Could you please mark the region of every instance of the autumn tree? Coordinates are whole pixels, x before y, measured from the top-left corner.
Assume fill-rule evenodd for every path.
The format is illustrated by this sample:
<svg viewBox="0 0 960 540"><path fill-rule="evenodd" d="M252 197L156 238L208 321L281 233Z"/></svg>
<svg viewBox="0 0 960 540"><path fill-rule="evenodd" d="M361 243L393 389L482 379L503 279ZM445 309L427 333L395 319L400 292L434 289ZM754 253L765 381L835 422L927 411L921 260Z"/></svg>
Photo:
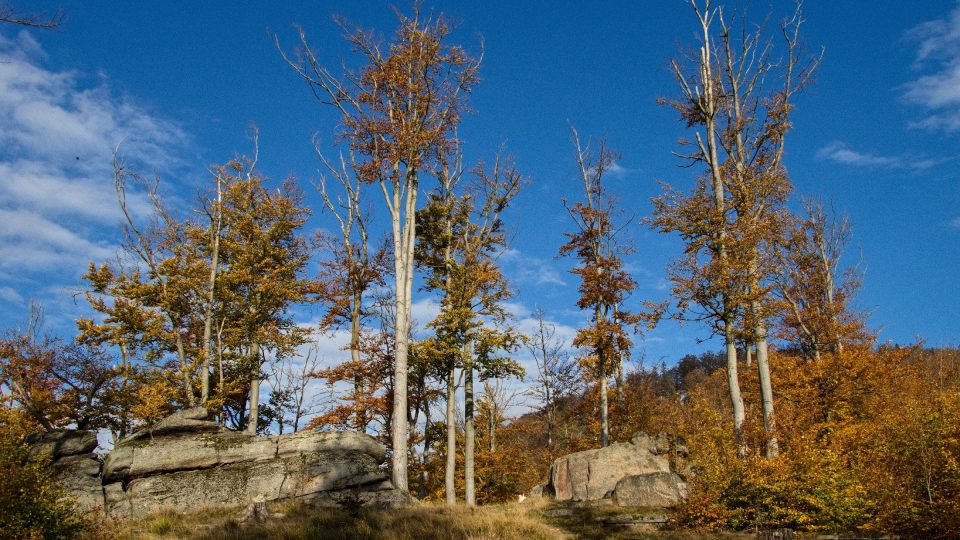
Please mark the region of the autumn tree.
<svg viewBox="0 0 960 540"><path fill-rule="evenodd" d="M788 236L783 254L782 271L777 282L777 293L781 303L781 332L786 340L795 346L810 360L819 360L824 352L841 353L846 345L867 343L869 339L864 327L863 315L852 308L852 303L861 283L861 275L856 267L841 268L842 260L850 240L851 229L849 219L845 214L838 214L817 201L804 200L804 212Z"/></svg>
<svg viewBox="0 0 960 540"><path fill-rule="evenodd" d="M537 377L530 393L540 403L546 419L546 436L548 449L553 453L554 445L554 433L559 399L568 395L575 389L579 378L578 367L566 350L567 344L556 335L556 326L545 321L545 314L540 308L532 314L537 324L536 331L529 338L526 344L527 349L533 357L537 367Z"/></svg>
<svg viewBox="0 0 960 540"><path fill-rule="evenodd" d="M225 266L220 278L223 315L226 324L222 339L225 347L235 353L249 383L249 405L246 426L248 432L257 433L262 367L268 351L274 360L296 353L297 347L306 343L310 330L296 325L290 312L291 306L311 301L316 293L315 281L303 277L310 255L309 246L299 230L306 221L309 212L302 204L302 194L292 181L287 181L278 189L269 189L260 175L254 172L242 176L245 180L232 182L224 193L223 216L225 226L221 245ZM252 167L253 162L241 162L239 168Z"/></svg>
<svg viewBox="0 0 960 540"><path fill-rule="evenodd" d="M506 240L502 214L525 182L517 167L500 152L489 171L481 164L472 170L473 178L461 195L454 192L460 176L458 165L446 168L438 191L431 195L431 204L421 212L423 242L420 249L422 263L431 270L426 286L441 293L441 308L437 318L427 326L435 330L433 353L447 389L447 501L455 501L451 482L455 444L454 407L454 369L462 369L464 390L465 498L468 505L476 504L473 462L476 432L475 422L474 381L475 371L481 380L519 374L519 364L504 355L519 346L522 337L507 324L509 316L502 305L512 294L495 258L505 248Z"/></svg>
<svg viewBox="0 0 960 540"><path fill-rule="evenodd" d="M320 250L325 256L319 263L320 269L317 281L320 288L319 300L327 305L326 312L320 323L321 331L328 332L346 325L349 329L349 364L340 368L353 369L353 400L355 405L353 428L364 433L368 425L366 400L378 389L366 387L371 378L364 376L365 367L361 358L361 341L364 320L372 314L369 306L364 303L371 288L384 286L390 270L390 253L386 243L371 249L368 224L370 220L361 203L361 192L364 185L355 174L358 165L351 159L350 166L342 155L337 165L327 159L315 143L316 152L326 170L339 186L338 194L329 192L327 175L321 175L318 187L326 211L336 219L338 235L320 231L317 239Z"/></svg>
<svg viewBox="0 0 960 540"><path fill-rule="evenodd" d="M666 194L654 200L654 225L662 231L681 233L687 245L684 256L670 268L680 316L709 321L713 330L723 336L728 350L728 383L734 414L734 435L742 441L742 425L745 417L736 364L736 344L739 339L755 344L768 457L778 453L768 355L767 329L772 307L771 294L776 268L776 250L788 228L789 216L784 207L791 185L782 161L793 97L809 82L820 58L801 64L798 32L803 21L799 9L780 25L783 43L782 59L772 56L780 50L766 37L764 24L752 31L733 28L722 11L708 0L701 6L696 0L689 2L697 19L698 45L696 54L670 64L681 91L678 99L661 101L677 110L683 122L696 133L693 141L680 141L694 148L681 156L692 165L702 165L706 170L689 196L666 187Z"/></svg>
<svg viewBox="0 0 960 540"><path fill-rule="evenodd" d="M440 292L442 303L453 290L454 268L454 225L461 229L470 216L465 213L466 207L457 192L463 176L462 152L456 151L444 159L436 189L428 194L426 206L417 213L419 241L415 252L417 265L428 271L424 289ZM421 355L425 357L445 387L446 462L445 467L445 496L447 504L455 504L456 430L456 390L460 383L456 379L457 369L463 369L462 341L445 339L436 320L428 325L438 330L437 336L423 341L420 345Z"/></svg>
<svg viewBox="0 0 960 540"><path fill-rule="evenodd" d="M0 337L0 394L14 406L24 412L35 428L46 431L71 427L82 430L102 428L117 429L118 370L112 365L113 358L97 345L86 343L65 342L43 331L42 308L37 304L31 304L29 316L24 327L7 329Z"/></svg>
<svg viewBox="0 0 960 540"><path fill-rule="evenodd" d="M100 318L77 320L82 342L115 346L121 351L122 385L135 374L141 382L138 408L146 421L180 407L203 404L223 419L232 418L235 427L256 426L244 412L249 409L256 418L261 364L266 349L276 357L292 354L295 347L303 342L306 332L294 325L288 311L291 305L309 300L313 283L301 277L309 255L307 243L298 233L308 214L299 202L300 194L290 181L279 190L269 190L255 168L256 159L239 158L212 169L214 190L201 198L197 219L179 219L161 203L156 180L149 180L126 167L119 155L114 155L115 186L124 221L124 251L112 264L92 265L85 276L91 288L84 294ZM154 220L143 226L135 221L127 203L128 185L144 186L154 209ZM211 382L214 358L219 380L215 400ZM170 395L169 386L174 377L181 388L179 395Z"/></svg>
<svg viewBox="0 0 960 540"><path fill-rule="evenodd" d="M158 190L159 180L146 178L128 167L117 150L113 155L114 185L123 219L123 252L112 264L90 265L84 277L90 287L84 294L93 309L103 315L100 322L87 318L77 320L81 341L116 346L120 349L123 371L128 372L133 368L135 356L139 356L141 361L178 379L181 394L173 401L192 407L196 405L195 380L196 357L190 354L190 336L200 328L203 309L199 302L204 297L197 284L207 282L208 265L200 258L187 258L190 244L185 223L176 219L162 203ZM152 207L154 219L147 224L137 223L128 203L128 194L131 187L144 189Z"/></svg>
<svg viewBox="0 0 960 540"><path fill-rule="evenodd" d="M638 316L622 308L623 302L636 286L635 282L623 268L622 257L630 253L633 249L619 237L625 225L615 221L620 217L616 202L604 184L604 175L615 163L615 155L601 143L595 154L581 144L578 134L573 130L580 179L583 184L584 200L571 203L563 201L575 225L575 232L565 234L569 241L560 248L560 255L576 257L577 265L571 272L580 277L578 308L590 312L590 325L577 331L572 344L586 353L581 358L581 364L596 380L599 388L600 432L601 446L606 447L609 442L608 397L608 380L622 361L629 356L632 343L630 336L632 326L634 331L641 320Z"/></svg>
<svg viewBox="0 0 960 540"><path fill-rule="evenodd" d="M341 135L357 157L356 174L362 182L380 184L390 217L393 249L397 328L392 432L392 481L398 489L407 491L408 430L407 375L416 229L415 215L420 184L425 177L436 175L438 160L452 149L456 127L465 108L466 97L477 81L479 61L472 58L460 47L446 44L452 29L444 17L423 16L416 5L412 18L399 14L399 27L386 47L370 32L349 29L342 23L348 42L365 64L358 72L348 72L340 79L320 62L308 44L304 31L300 31L301 54L297 61L283 56L322 101L332 104L341 116Z"/></svg>

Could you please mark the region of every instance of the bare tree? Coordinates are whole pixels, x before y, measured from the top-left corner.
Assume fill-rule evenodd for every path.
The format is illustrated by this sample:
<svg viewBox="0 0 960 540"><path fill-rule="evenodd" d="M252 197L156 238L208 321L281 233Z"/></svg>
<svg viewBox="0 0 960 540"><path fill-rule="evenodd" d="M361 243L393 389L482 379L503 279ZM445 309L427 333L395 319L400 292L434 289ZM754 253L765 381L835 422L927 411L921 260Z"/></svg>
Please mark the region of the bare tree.
<svg viewBox="0 0 960 540"><path fill-rule="evenodd" d="M45 29L51 29L58 28L65 20L65 14L59 9L50 14L46 13L22 13L8 3L5 2L0 5L0 22L8 23L27 27Z"/></svg>
<svg viewBox="0 0 960 540"><path fill-rule="evenodd" d="M319 363L318 348L314 343L309 349L298 366L292 356L273 364L268 382L271 388L271 395L269 401L269 406L271 414L278 427L278 434L284 434L284 426L289 426L293 432L299 431L301 423L306 417L314 413L316 409L314 401L315 396L308 397L308 387L312 378L310 374L316 371Z"/></svg>
<svg viewBox="0 0 960 540"><path fill-rule="evenodd" d="M556 336L556 326L546 322L544 312L538 308L533 315L537 322L537 329L526 344L528 350L534 358L538 370L535 385L528 392L540 403L547 419L547 443L552 455L554 444L554 429L557 411L557 402L575 388L579 379L578 366L566 349L569 345Z"/></svg>
<svg viewBox="0 0 960 540"><path fill-rule="evenodd" d="M496 451L496 431L505 419L506 411L519 403L525 392L520 389L508 386L504 380L499 378L484 381L483 388L483 395L479 406L481 414L485 415L487 420L487 434L488 450L492 453Z"/></svg>

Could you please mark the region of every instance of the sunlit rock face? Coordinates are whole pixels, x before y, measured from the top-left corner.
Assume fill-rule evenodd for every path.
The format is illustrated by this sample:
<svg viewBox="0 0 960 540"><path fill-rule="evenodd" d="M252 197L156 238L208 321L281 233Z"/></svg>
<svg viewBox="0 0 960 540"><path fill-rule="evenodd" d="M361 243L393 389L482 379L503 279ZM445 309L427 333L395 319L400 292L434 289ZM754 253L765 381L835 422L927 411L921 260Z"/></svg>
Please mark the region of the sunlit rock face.
<svg viewBox="0 0 960 540"><path fill-rule="evenodd" d="M582 451L558 458L552 464L547 483L536 492L551 496L558 501L585 502L609 499L622 506L670 507L680 503L686 496L687 490L685 480L675 471L677 464L669 458L686 456L686 449L682 441L663 434L653 437L641 433L635 435L630 442L615 443L605 448Z"/></svg>

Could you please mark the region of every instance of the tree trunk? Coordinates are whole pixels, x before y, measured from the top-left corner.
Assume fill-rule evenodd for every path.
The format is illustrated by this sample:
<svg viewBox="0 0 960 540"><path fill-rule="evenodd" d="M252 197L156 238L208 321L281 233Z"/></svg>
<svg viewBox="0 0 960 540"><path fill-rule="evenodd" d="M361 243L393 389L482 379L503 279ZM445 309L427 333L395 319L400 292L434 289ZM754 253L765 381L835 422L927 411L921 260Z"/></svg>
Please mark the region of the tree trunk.
<svg viewBox="0 0 960 540"><path fill-rule="evenodd" d="M491 398L488 409L488 449L491 454L496 451L496 417L497 413L496 409L496 405L493 399Z"/></svg>
<svg viewBox="0 0 960 540"><path fill-rule="evenodd" d="M395 330L396 350L394 369L394 388L391 433L392 451L393 449L391 474L394 487L404 492L408 492L408 467L407 374L409 338L410 311L412 306L413 256L416 229L415 224L415 214L417 190L417 176L415 171L409 171L405 178L406 198L402 200L400 181L395 182L393 191L392 222L394 241L396 298L396 326ZM401 229L401 217L404 222Z"/></svg>
<svg viewBox="0 0 960 540"><path fill-rule="evenodd" d="M213 321L213 309L215 293L215 288L219 264L219 251L221 230L222 226L221 211L222 193L220 176L217 176L217 190L216 225L211 224L213 229L212 253L204 319L203 344L203 352L204 356L201 371L201 403L205 405L210 395L210 371L213 352L213 346L211 338Z"/></svg>
<svg viewBox="0 0 960 540"><path fill-rule="evenodd" d="M601 423L601 447L607 447L609 443L608 408L608 385L605 362L601 355L599 362L600 409Z"/></svg>
<svg viewBox="0 0 960 540"><path fill-rule="evenodd" d="M178 357L180 364L183 387L188 406L191 408L195 407L195 397L193 393L192 382L192 378L190 373L182 338L179 329L175 327L176 336L175 341Z"/></svg>
<svg viewBox="0 0 960 540"><path fill-rule="evenodd" d="M257 434L259 408L260 386L260 354L259 345L254 344L251 348L252 353L254 357L254 368L251 377L251 383L249 405L249 418L246 428L246 432L253 435Z"/></svg>
<svg viewBox="0 0 960 540"><path fill-rule="evenodd" d="M126 388L130 370L130 362L129 353L125 342L121 341L120 346L121 356L122 362L120 378L120 391L122 396L126 396ZM129 426L129 409L128 402L124 401L121 405L120 414L120 418L119 441L126 437Z"/></svg>
<svg viewBox="0 0 960 540"><path fill-rule="evenodd" d="M764 322L760 321L756 325L755 330L757 334L757 364L759 373L764 429L766 437L766 445L765 454L767 458L776 458L779 454L779 446L775 431L774 406L772 386L768 361L768 346L766 336L766 328Z"/></svg>
<svg viewBox="0 0 960 540"><path fill-rule="evenodd" d="M447 372L446 389L446 431L447 437L445 479L445 485L446 503L449 505L456 505L455 479L456 445L455 391L454 372L453 365Z"/></svg>
<svg viewBox="0 0 960 540"><path fill-rule="evenodd" d="M360 310L362 298L361 294L355 293L352 298L351 305L351 327L350 348L351 360L353 364L355 372L354 377L354 393L356 402L360 402L365 396L362 373L360 373L361 367L360 349L359 344L361 324L361 315ZM355 425L358 432L362 433L366 433L368 421L365 407L357 407L355 411Z"/></svg>
<svg viewBox="0 0 960 540"><path fill-rule="evenodd" d="M739 384L736 345L733 335L733 327L729 321L723 321L723 333L725 334L727 362L727 378L734 419L734 434L737 447L738 457L746 457L746 447L742 431L742 427L745 419L744 404Z"/></svg>
<svg viewBox="0 0 960 540"><path fill-rule="evenodd" d="M468 506L475 506L474 463L475 432L474 415L473 361L472 341L468 341L464 348L464 395L465 401L464 405L465 425L465 447L464 451L465 459L464 467L465 477L465 501Z"/></svg>

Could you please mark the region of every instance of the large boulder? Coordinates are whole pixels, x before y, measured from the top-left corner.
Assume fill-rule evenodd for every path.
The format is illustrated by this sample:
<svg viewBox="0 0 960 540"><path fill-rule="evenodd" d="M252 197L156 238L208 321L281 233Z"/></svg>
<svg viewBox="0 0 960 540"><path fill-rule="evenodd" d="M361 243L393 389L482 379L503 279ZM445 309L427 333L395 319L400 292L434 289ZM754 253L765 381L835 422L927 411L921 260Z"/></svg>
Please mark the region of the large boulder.
<svg viewBox="0 0 960 540"><path fill-rule="evenodd" d="M311 431L277 436L261 437L229 431L205 419L205 414L192 410L182 412L159 423L148 430L121 441L105 460L102 473L107 510L111 515L137 517L159 510L192 510L204 507L245 505L250 503L295 498L318 504L347 505L394 506L410 502L409 496L395 489L380 466L386 454L384 446L368 435L350 432L327 432Z"/></svg>
<svg viewBox="0 0 960 540"><path fill-rule="evenodd" d="M626 476L617 483L613 494L613 498L619 506L642 507L658 507L662 508L675 506L687 498L687 485L679 475L669 472L656 472L649 474Z"/></svg>
<svg viewBox="0 0 960 540"><path fill-rule="evenodd" d="M673 506L686 495L686 486L682 478L674 472L670 456L685 455L686 449L681 440L662 434L654 437L644 434L637 434L628 442L615 443L605 448L582 451L558 458L551 466L547 483L541 491L560 501L582 502L611 499L623 506L643 506L664 507ZM622 487L622 497L614 496ZM633 479L623 483L628 477Z"/></svg>
<svg viewBox="0 0 960 540"><path fill-rule="evenodd" d="M100 459L94 452L98 444L96 432L83 430L56 430L33 435L26 439L33 453L47 455L51 461L51 470L53 475L68 494L75 498L81 510L103 509L103 491L100 478Z"/></svg>

